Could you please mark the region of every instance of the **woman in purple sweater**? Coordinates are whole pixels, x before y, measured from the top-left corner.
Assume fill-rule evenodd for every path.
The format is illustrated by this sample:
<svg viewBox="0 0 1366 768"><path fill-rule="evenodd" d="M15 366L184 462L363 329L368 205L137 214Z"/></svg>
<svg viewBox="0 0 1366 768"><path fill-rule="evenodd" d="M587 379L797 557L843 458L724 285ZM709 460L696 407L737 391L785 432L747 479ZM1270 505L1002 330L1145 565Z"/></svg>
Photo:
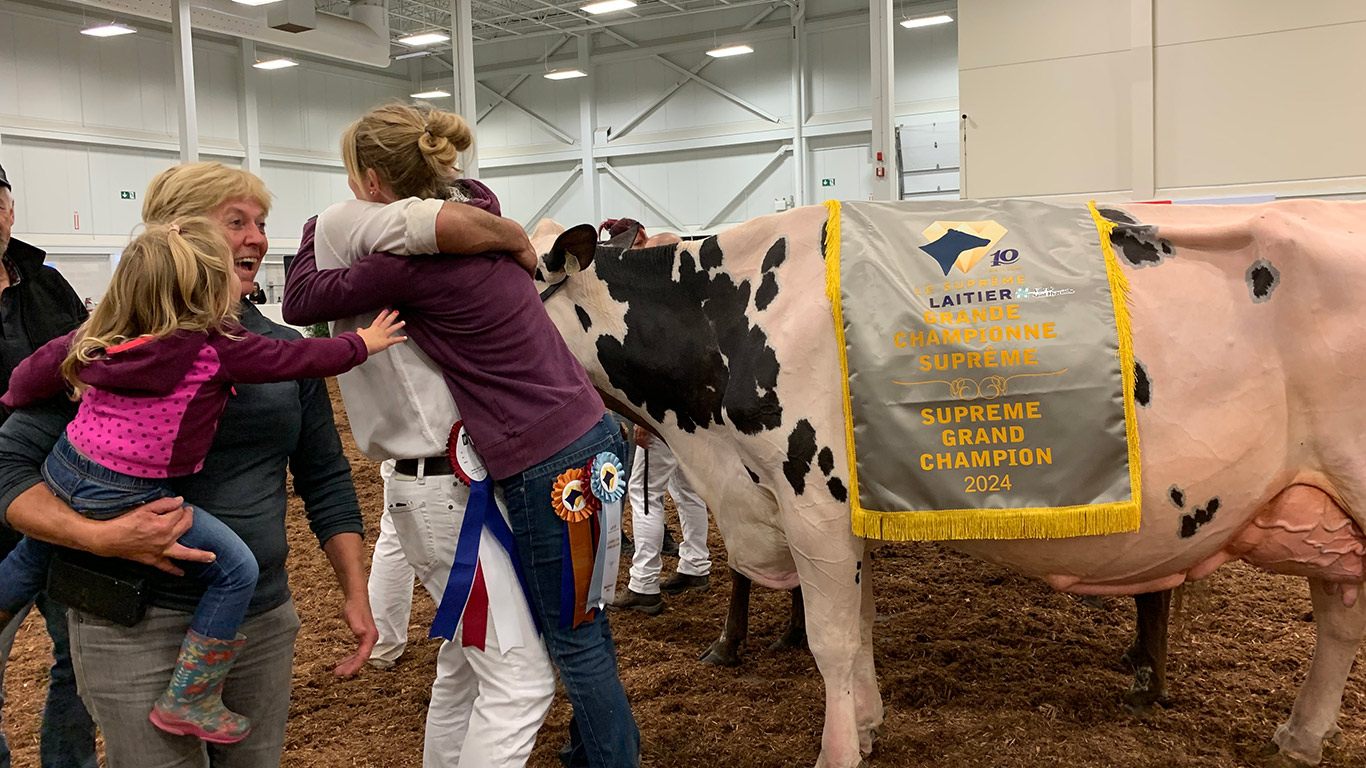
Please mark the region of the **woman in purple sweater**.
<svg viewBox="0 0 1366 768"><path fill-rule="evenodd" d="M247 332L238 325L239 293L230 250L217 224L207 218L191 218L168 225L153 225L126 248L102 303L81 328L44 346L16 368L1 403L14 410L73 390L80 399L79 410L43 466L43 475L53 493L90 519L111 519L139 505L172 495L167 479L196 473L202 467L234 383L269 383L340 374L402 339L393 335L403 325L386 313L368 328L333 339L275 340ZM179 543L215 553L215 561L187 569L209 585L192 618L171 682L148 716L162 730L218 743L236 743L249 733L251 721L223 706L221 686L246 639L237 632L257 585L256 558L236 534L210 514L200 514ZM26 537L0 565L0 627L41 590L52 546Z"/></svg>
<svg viewBox="0 0 1366 768"><path fill-rule="evenodd" d="M317 271L315 259L316 220L306 224L300 251L291 267L283 307L287 322L311 323L401 306L410 336L441 369L466 426L492 478L504 493L530 602L573 708L569 745L561 757L570 766L638 766L640 736L619 678L607 615L597 612L585 622L561 621L561 581L566 528L552 506L552 484L566 470L583 468L603 451L623 456L626 444L589 379L546 314L533 283L516 258L531 250L524 236L469 243L464 257L372 253L347 268ZM451 113L395 105L372 110L345 132L342 150L353 192L360 201L407 206L406 224L374 239L373 249L428 254L421 244L438 244L442 211L456 180L456 150L439 127L461 119Z"/></svg>

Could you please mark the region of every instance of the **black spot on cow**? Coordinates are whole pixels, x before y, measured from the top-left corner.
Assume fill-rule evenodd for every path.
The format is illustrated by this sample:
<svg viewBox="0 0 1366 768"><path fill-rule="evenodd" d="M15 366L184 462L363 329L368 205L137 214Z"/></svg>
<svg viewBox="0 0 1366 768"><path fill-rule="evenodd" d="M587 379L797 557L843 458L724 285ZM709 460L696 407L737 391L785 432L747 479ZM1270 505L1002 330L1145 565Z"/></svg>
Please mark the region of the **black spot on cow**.
<svg viewBox="0 0 1366 768"><path fill-rule="evenodd" d="M1134 399L1137 405L1144 407L1150 406L1152 393L1152 384L1143 365L1135 359L1134 370Z"/></svg>
<svg viewBox="0 0 1366 768"><path fill-rule="evenodd" d="M776 277L772 272L764 275L760 286L755 295L755 308L761 311L766 309L778 293L778 286Z"/></svg>
<svg viewBox="0 0 1366 768"><path fill-rule="evenodd" d="M538 266L535 272L534 279L539 282L548 282L545 275L540 266Z"/></svg>
<svg viewBox="0 0 1366 768"><path fill-rule="evenodd" d="M842 503L848 501L848 496L847 491L843 482L839 477L832 477L827 482L827 487L833 498L837 501Z"/></svg>
<svg viewBox="0 0 1366 768"><path fill-rule="evenodd" d="M761 265L762 271L766 273L774 271L785 261L787 253L787 238L784 237L777 240L767 251Z"/></svg>
<svg viewBox="0 0 1366 768"><path fill-rule="evenodd" d="M859 584L861 580L861 574L862 562L858 561L856 565L855 579L854 577L855 584Z"/></svg>
<svg viewBox="0 0 1366 768"><path fill-rule="evenodd" d="M834 462L834 458L833 453L829 447L823 447L818 456L818 464L823 474L828 478L833 470Z"/></svg>
<svg viewBox="0 0 1366 768"><path fill-rule="evenodd" d="M753 483L757 485L760 483L760 479L758 475L753 472L748 466L742 464Z"/></svg>
<svg viewBox="0 0 1366 768"><path fill-rule="evenodd" d="M826 257L828 226L828 220L822 223L820 237L820 248L822 260L824 261Z"/></svg>
<svg viewBox="0 0 1366 768"><path fill-rule="evenodd" d="M1158 265L1168 256L1173 254L1174 250L1170 243L1158 237L1156 227L1145 225L1116 225L1111 233L1111 242L1120 256L1134 267L1142 267Z"/></svg>
<svg viewBox="0 0 1366 768"><path fill-rule="evenodd" d="M1279 272L1270 262L1263 258L1256 261L1248 268L1246 275L1246 280L1253 303L1262 303L1267 301L1280 282Z"/></svg>
<svg viewBox="0 0 1366 768"><path fill-rule="evenodd" d="M591 328L592 322L590 317L586 311L579 305L575 304L575 311L578 319L584 331L586 332Z"/></svg>
<svg viewBox="0 0 1366 768"><path fill-rule="evenodd" d="M1125 212L1118 209L1103 207L1098 207L1097 210L1102 217L1116 224L1135 225L1139 224L1140 222Z"/></svg>
<svg viewBox="0 0 1366 768"><path fill-rule="evenodd" d="M815 429L807 419L801 419L789 435L787 457L783 463L784 474L796 495L800 496L805 492L807 475L810 471L812 461L816 455Z"/></svg>
<svg viewBox="0 0 1366 768"><path fill-rule="evenodd" d="M763 328L750 322L751 280L737 281L724 271L709 272L723 263L723 253L713 236L702 243L695 259L691 250L678 244L633 250L627 255L599 247L594 262L597 275L605 284L613 300L627 304L624 338L600 335L596 342L598 357L611 384L657 421L665 421L667 412L673 412L681 429L692 434L698 427L724 423L722 414L740 433L753 435L782 425L782 408L776 391L779 368L776 355Z"/></svg>
<svg viewBox="0 0 1366 768"><path fill-rule="evenodd" d="M1185 508L1185 492L1175 485L1173 485L1169 488L1168 497L1172 504L1178 508Z"/></svg>
<svg viewBox="0 0 1366 768"><path fill-rule="evenodd" d="M1210 522L1220 506L1220 501L1217 497L1208 501L1204 507L1197 507L1194 513L1181 516L1180 538L1188 538L1194 536L1197 531L1206 524Z"/></svg>

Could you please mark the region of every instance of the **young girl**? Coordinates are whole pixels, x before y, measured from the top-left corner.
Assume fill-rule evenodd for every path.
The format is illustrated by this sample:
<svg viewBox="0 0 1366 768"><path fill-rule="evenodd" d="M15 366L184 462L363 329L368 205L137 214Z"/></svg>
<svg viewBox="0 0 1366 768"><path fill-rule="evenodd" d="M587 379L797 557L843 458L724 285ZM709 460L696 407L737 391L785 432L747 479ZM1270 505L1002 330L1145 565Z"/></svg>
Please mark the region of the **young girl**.
<svg viewBox="0 0 1366 768"><path fill-rule="evenodd" d="M106 520L152 500L172 496L167 479L197 472L202 466L234 383L267 383L340 374L404 338L393 336L403 325L384 312L370 327L332 339L275 340L248 333L238 325L240 284L219 225L206 218L190 218L169 225L151 226L126 248L103 301L82 328L41 348L15 369L2 405L16 409L73 389L80 401L77 414L42 468L51 491L87 517ZM152 709L149 718L161 730L220 743L238 742L250 731L250 720L223 707L221 685L246 639L236 632L257 584L256 558L236 534L207 512L195 509L194 524L179 543L215 553L215 561L202 565L186 564L188 572L209 583L192 620L168 688ZM26 538L0 565L0 628L41 589L52 547Z"/></svg>

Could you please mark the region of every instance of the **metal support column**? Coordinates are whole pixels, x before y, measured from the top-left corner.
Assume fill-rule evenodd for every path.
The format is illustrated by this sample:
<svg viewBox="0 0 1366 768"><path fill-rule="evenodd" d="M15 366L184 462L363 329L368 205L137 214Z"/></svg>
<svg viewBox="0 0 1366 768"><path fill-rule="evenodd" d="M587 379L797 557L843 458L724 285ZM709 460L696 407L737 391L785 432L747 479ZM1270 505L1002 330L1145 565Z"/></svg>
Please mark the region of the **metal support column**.
<svg viewBox="0 0 1366 768"><path fill-rule="evenodd" d="M256 50L254 40L240 39L241 66L239 72L238 93L239 137L244 150L243 169L259 177L261 172L259 126L255 72Z"/></svg>
<svg viewBox="0 0 1366 768"><path fill-rule="evenodd" d="M870 0L870 43L871 65L871 127L870 158L874 172L872 187L874 200L890 201L897 198L897 169L895 159L895 129L893 121L894 102L893 53L893 18L892 0Z"/></svg>
<svg viewBox="0 0 1366 768"><path fill-rule="evenodd" d="M451 20L452 56L454 81L455 111L467 120L472 127L477 121L476 88L474 73L472 18L471 0L450 0ZM477 143L467 151L463 159L462 168L466 176L477 177L478 173Z"/></svg>
<svg viewBox="0 0 1366 768"><path fill-rule="evenodd" d="M199 158L199 141L195 91L194 65L191 29L191 0L173 0L171 17L172 21L175 84L179 98L179 138L181 163L197 162Z"/></svg>
<svg viewBox="0 0 1366 768"><path fill-rule="evenodd" d="M601 193L601 185L595 157L596 106L595 99L595 74L590 58L591 32L586 31L578 37L578 68L588 76L579 79L580 95L580 140L583 157L582 162L584 189L585 195L590 207L591 221L595 225L603 220Z"/></svg>
<svg viewBox="0 0 1366 768"><path fill-rule="evenodd" d="M790 9L792 26L792 75L791 79L793 136L792 141L794 180L794 205L805 205L807 201L807 152L805 134L806 108L805 45L805 0L800 1Z"/></svg>

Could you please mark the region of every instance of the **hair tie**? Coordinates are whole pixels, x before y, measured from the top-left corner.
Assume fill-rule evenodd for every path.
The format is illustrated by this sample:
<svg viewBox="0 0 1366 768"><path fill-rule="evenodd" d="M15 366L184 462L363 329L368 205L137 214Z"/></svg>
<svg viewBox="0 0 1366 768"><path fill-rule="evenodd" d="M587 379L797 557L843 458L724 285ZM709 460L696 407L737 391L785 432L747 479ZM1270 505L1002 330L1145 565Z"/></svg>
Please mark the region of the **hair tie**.
<svg viewBox="0 0 1366 768"><path fill-rule="evenodd" d="M173 222L168 225L169 230L178 234L181 233L181 229L179 223Z"/></svg>

